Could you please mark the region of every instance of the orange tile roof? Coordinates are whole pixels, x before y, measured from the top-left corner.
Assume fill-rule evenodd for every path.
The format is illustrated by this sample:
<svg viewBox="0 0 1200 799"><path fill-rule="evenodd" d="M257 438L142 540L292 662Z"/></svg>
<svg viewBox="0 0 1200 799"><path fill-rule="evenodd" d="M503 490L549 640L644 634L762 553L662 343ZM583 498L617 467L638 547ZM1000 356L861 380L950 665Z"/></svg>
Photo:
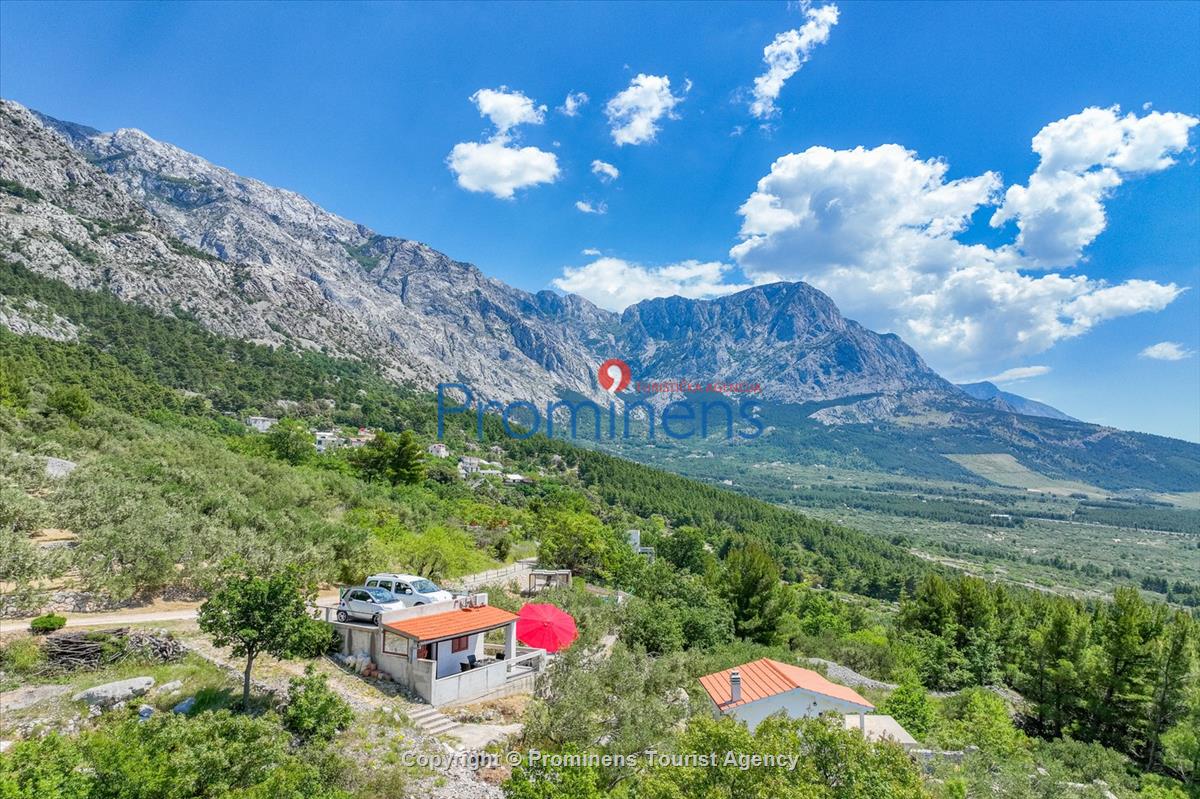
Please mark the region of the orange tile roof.
<svg viewBox="0 0 1200 799"><path fill-rule="evenodd" d="M740 666L700 677L700 682L714 703L722 710L751 703L757 700L794 690L801 689L842 700L873 709L873 705L851 688L833 683L817 672L764 658ZM730 673L736 669L740 672L742 685L740 702L730 703Z"/></svg>
<svg viewBox="0 0 1200 799"><path fill-rule="evenodd" d="M497 607L486 605L474 608L465 608L386 623L382 625L388 630L421 642L433 641L486 631L516 620L516 615Z"/></svg>

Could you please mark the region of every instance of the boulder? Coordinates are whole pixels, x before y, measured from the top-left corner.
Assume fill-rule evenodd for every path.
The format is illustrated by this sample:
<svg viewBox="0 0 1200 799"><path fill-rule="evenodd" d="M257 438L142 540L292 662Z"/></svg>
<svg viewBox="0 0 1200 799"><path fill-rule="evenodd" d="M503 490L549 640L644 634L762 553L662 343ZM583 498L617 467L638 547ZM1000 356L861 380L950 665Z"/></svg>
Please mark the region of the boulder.
<svg viewBox="0 0 1200 799"><path fill-rule="evenodd" d="M83 701L92 706L114 706L131 698L143 695L149 691L154 685L155 681L152 677L146 676L127 679L97 686L87 689L76 694L71 698L75 701Z"/></svg>
<svg viewBox="0 0 1200 799"><path fill-rule="evenodd" d="M170 694L179 691L183 685L182 681L178 680L174 680L159 686L154 693L161 694Z"/></svg>
<svg viewBox="0 0 1200 799"><path fill-rule="evenodd" d="M197 701L194 696L183 700L177 704L172 708L172 712L178 714L188 714Z"/></svg>
<svg viewBox="0 0 1200 799"><path fill-rule="evenodd" d="M68 476L77 468L78 464L69 460L52 457L46 457L45 471L46 477L55 478L62 478Z"/></svg>

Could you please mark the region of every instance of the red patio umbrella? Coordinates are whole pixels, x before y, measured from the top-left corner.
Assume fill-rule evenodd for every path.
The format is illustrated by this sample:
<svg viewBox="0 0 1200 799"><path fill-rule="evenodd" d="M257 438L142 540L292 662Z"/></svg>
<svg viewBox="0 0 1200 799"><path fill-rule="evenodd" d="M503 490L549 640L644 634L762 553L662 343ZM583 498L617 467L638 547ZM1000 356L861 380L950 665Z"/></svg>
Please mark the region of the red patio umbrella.
<svg viewBox="0 0 1200 799"><path fill-rule="evenodd" d="M551 604L525 604L519 612L516 627L516 633L519 640L526 645L543 649L552 653L567 648L578 636L578 631L573 617Z"/></svg>

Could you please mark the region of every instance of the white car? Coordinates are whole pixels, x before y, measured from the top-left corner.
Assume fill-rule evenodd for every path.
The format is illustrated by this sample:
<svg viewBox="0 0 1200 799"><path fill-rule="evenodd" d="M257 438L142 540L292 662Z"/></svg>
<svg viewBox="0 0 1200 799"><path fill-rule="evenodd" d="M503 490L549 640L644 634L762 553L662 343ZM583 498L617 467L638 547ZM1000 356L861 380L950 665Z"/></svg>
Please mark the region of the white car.
<svg viewBox="0 0 1200 799"><path fill-rule="evenodd" d="M340 595L336 616L337 621L344 623L353 619L368 619L373 624L379 624L385 611L402 609L406 606L390 592L377 587L363 586L355 586L343 590Z"/></svg>
<svg viewBox="0 0 1200 799"><path fill-rule="evenodd" d="M388 591L406 606L416 606L452 600L452 594L440 588L428 579L415 575L382 573L368 577L364 584L369 587L382 589Z"/></svg>

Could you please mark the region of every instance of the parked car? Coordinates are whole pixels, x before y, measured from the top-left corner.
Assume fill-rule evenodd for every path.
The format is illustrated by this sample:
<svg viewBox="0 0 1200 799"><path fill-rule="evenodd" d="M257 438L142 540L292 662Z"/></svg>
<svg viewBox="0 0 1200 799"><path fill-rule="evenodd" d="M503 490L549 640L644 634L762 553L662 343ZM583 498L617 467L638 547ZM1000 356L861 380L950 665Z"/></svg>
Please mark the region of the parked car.
<svg viewBox="0 0 1200 799"><path fill-rule="evenodd" d="M383 573L369 576L365 582L367 587L379 588L388 591L406 606L416 606L452 600L452 594L440 588L430 580L415 575Z"/></svg>
<svg viewBox="0 0 1200 799"><path fill-rule="evenodd" d="M368 619L373 624L379 625L384 612L403 608L407 606L395 597L392 593L379 587L365 586L352 586L341 591L336 615L338 622L346 622L352 619Z"/></svg>

